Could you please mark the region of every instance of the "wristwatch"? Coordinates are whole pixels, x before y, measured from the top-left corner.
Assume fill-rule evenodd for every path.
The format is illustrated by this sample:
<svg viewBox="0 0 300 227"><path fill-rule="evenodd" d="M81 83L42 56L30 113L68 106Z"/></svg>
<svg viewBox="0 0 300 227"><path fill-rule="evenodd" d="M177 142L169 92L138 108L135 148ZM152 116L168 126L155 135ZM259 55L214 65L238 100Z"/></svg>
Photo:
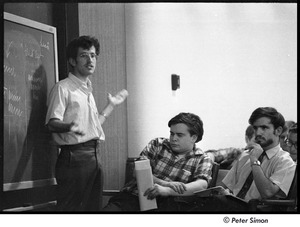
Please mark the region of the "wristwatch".
<svg viewBox="0 0 300 227"><path fill-rule="evenodd" d="M253 162L251 166L255 165L260 166L261 164L259 160L257 160Z"/></svg>

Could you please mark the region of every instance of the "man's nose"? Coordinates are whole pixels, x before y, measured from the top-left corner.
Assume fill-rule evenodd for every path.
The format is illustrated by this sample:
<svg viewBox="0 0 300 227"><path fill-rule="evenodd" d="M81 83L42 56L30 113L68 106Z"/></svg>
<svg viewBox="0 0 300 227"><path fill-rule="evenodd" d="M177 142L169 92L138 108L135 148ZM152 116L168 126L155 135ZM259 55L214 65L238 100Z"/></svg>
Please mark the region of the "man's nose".
<svg viewBox="0 0 300 227"><path fill-rule="evenodd" d="M174 134L171 138L172 141L177 141L178 137L175 135Z"/></svg>
<svg viewBox="0 0 300 227"><path fill-rule="evenodd" d="M256 132L255 130L256 135L262 135L263 131L262 129L258 128L257 130L256 128Z"/></svg>
<svg viewBox="0 0 300 227"><path fill-rule="evenodd" d="M88 56L87 59L89 62L92 62L93 59L91 55L86 55Z"/></svg>

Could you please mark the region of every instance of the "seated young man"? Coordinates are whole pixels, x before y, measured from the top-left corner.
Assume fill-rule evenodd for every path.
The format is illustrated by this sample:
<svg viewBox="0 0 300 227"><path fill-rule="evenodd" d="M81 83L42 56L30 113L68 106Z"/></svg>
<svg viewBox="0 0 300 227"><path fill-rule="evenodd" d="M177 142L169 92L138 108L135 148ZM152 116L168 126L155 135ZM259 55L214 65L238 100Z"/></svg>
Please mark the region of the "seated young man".
<svg viewBox="0 0 300 227"><path fill-rule="evenodd" d="M168 122L170 129L170 138L158 138L151 140L147 146L143 150L140 155L141 158L146 158L150 160L154 182L153 186L146 190L145 195L148 199L152 199L156 198L158 209L153 212L169 211L178 211L183 203L177 203L174 198L181 196L187 196L192 195L196 191L206 189L211 179L212 168L213 164L212 160L201 150L194 144L202 140L203 132L203 122L197 115L190 113L180 113ZM136 179L134 179L125 185L119 194L111 198L106 206L103 210L104 212L119 211L140 211L138 193Z"/></svg>
<svg viewBox="0 0 300 227"><path fill-rule="evenodd" d="M265 199L269 198L276 199L284 198L287 196L294 177L296 166L289 153L283 150L280 145L279 139L285 122L284 118L275 108L269 107L260 107L253 111L248 121L253 127L255 131L255 141L248 144L247 147L248 151L243 152L241 156L235 163L223 180L223 185L227 190L223 194L199 200L199 204L196 210L201 211L247 211L249 207L247 202L252 199ZM226 196L230 193L246 202L242 203L237 199Z"/></svg>
<svg viewBox="0 0 300 227"><path fill-rule="evenodd" d="M296 164L297 162L297 123L295 123L295 124L291 126L288 132L287 137L285 140L286 148L287 150L290 154L291 158L293 159Z"/></svg>
<svg viewBox="0 0 300 227"><path fill-rule="evenodd" d="M288 151L289 149L289 148L285 142L287 139L289 130L295 123L295 122L291 120L287 120L286 122L285 120L285 126L284 124L283 130L280 136L280 145L283 150Z"/></svg>

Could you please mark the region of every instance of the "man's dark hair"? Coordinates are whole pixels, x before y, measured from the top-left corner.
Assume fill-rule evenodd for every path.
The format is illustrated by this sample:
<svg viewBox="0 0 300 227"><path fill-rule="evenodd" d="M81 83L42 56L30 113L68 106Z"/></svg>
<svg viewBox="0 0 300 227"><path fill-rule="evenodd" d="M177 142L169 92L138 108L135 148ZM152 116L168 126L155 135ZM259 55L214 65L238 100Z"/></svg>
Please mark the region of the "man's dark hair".
<svg viewBox="0 0 300 227"><path fill-rule="evenodd" d="M80 47L84 49L89 49L93 46L95 47L96 55L99 55L100 51L100 45L98 39L94 37L88 36L81 36L79 37L74 39L68 44L67 49L67 60L71 59L69 58L76 59L78 51L78 50Z"/></svg>
<svg viewBox="0 0 300 227"><path fill-rule="evenodd" d="M202 140L203 134L204 134L203 123L199 116L196 115L192 113L180 113L174 117L168 122L168 126L170 127L173 125L181 123L187 125L189 133L192 135L197 135L197 138L196 143Z"/></svg>
<svg viewBox="0 0 300 227"><path fill-rule="evenodd" d="M285 124L283 128L283 132L281 133L284 133L288 131L290 127L294 125L295 123L296 122L289 120L291 121L285 121Z"/></svg>
<svg viewBox="0 0 300 227"><path fill-rule="evenodd" d="M297 123L296 123L292 125L289 129L289 133L297 133Z"/></svg>
<svg viewBox="0 0 300 227"><path fill-rule="evenodd" d="M253 125L256 120L260 118L265 117L269 118L271 120L271 124L273 124L274 128L277 129L278 127L282 127L283 128L285 124L285 120L282 114L278 112L275 108L271 107L260 107L253 111L253 112L249 119L249 124Z"/></svg>

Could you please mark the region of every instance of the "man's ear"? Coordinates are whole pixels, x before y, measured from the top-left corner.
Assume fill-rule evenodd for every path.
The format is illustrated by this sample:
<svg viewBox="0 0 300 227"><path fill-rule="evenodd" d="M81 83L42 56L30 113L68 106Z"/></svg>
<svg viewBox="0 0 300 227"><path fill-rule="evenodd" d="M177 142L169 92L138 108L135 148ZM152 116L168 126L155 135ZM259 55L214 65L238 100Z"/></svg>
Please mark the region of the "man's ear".
<svg viewBox="0 0 300 227"><path fill-rule="evenodd" d="M245 138L246 144L248 144L250 140L249 139L246 135Z"/></svg>
<svg viewBox="0 0 300 227"><path fill-rule="evenodd" d="M281 135L283 131L283 127L280 126L275 129L275 134L276 136L280 136Z"/></svg>
<svg viewBox="0 0 300 227"><path fill-rule="evenodd" d="M195 133L192 137L192 141L195 143L198 138L198 137Z"/></svg>
<svg viewBox="0 0 300 227"><path fill-rule="evenodd" d="M68 60L70 65L72 65L74 68L76 64L76 60L72 58L68 58L70 59Z"/></svg>

